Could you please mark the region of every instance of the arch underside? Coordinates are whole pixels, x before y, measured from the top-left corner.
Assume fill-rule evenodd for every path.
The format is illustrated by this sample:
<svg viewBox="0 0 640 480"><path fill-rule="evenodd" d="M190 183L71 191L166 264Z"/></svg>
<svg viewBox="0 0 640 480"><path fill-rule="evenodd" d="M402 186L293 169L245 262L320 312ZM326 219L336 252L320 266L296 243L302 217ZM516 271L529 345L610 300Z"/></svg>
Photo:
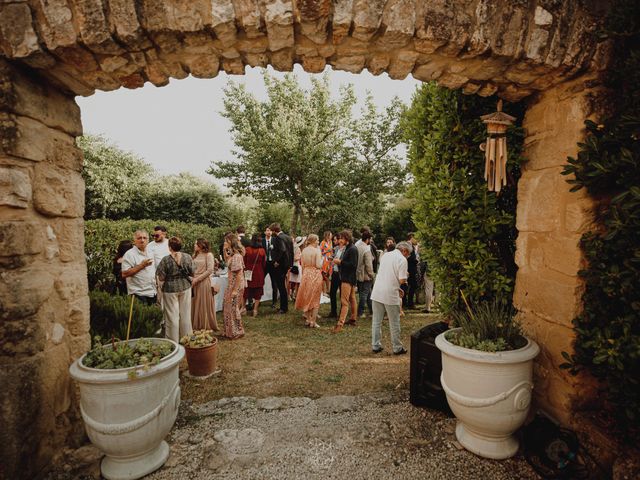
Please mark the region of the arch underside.
<svg viewBox="0 0 640 480"><path fill-rule="evenodd" d="M597 43L594 33L600 14L589 9L584 1L438 0L208 0L33 0L0 4L0 46L5 57L41 71L51 81L71 93L88 96L96 90L141 87L146 81L161 87L172 78L196 77L211 78L223 71L229 74L243 74L246 66L273 66L276 70L290 71L297 62L308 72L322 72L326 66L355 73L365 69L376 75L386 72L393 79L403 79L409 74L422 81L434 80L448 88L462 88L465 93L487 96L495 93L513 102L589 70L600 70L606 65L608 43Z"/></svg>

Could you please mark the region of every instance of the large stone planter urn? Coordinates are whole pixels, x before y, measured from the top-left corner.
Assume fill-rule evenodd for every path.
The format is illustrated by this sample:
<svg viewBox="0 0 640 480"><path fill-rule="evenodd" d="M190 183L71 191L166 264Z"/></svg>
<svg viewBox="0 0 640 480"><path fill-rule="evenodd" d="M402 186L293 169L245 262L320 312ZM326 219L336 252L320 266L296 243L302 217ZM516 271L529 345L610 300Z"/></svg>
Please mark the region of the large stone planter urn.
<svg viewBox="0 0 640 480"><path fill-rule="evenodd" d="M530 406L533 386L532 379L533 360L539 352L539 346L533 341L527 338L527 344L522 349L492 353L464 348L454 345L446 339L447 331L436 337L435 343L442 353L442 367L441 382L451 409L457 418L456 435L458 441L466 449L482 457L494 459L504 459L514 456L518 449L518 440L512 435L525 421Z"/></svg>
<svg viewBox="0 0 640 480"><path fill-rule="evenodd" d="M86 367L82 363L84 355L70 366L70 374L78 382L80 389L80 407L87 434L92 442L106 454L101 464L102 475L108 480L129 480L141 478L161 467L168 458L169 448L164 439L174 424L180 401L180 392L178 367L185 354L183 347L168 339L151 339L155 342L172 342L175 346L174 350L157 364L145 370L141 367L105 370Z"/></svg>

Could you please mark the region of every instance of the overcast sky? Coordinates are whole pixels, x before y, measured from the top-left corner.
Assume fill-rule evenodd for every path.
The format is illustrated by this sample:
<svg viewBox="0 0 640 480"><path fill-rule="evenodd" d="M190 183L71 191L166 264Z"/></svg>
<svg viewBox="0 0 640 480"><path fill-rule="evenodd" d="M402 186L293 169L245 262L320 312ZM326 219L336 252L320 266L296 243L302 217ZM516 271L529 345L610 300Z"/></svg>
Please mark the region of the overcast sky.
<svg viewBox="0 0 640 480"><path fill-rule="evenodd" d="M90 97L78 97L85 134L102 134L123 149L134 152L151 164L161 173L166 174L186 171L202 177L209 177L205 172L212 160L228 160L232 158L231 150L233 146L228 130L230 125L219 113L223 108L223 87L229 80L246 84L248 90L260 98L266 98L261 69L248 68L244 76L229 76L223 73L212 79L198 79L191 77L181 80L172 79L169 85L159 88L147 83L142 89L130 90L124 88L111 92L98 92ZM385 107L395 95L408 104L418 82L410 76L402 81L392 80L385 74L376 77L365 71L357 75L339 71L330 73L332 91L336 94L341 84L353 83L358 99L364 99L366 90L371 91L379 109ZM296 65L295 74L304 86L309 88L311 76ZM268 69L275 76L285 75Z"/></svg>

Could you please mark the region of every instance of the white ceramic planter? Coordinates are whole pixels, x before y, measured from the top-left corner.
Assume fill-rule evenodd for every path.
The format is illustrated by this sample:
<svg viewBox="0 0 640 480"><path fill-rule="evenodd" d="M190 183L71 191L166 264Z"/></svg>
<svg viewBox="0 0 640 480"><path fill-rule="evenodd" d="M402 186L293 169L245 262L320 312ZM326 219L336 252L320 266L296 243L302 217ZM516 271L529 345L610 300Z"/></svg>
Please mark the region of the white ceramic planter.
<svg viewBox="0 0 640 480"><path fill-rule="evenodd" d="M526 346L517 350L492 353L463 348L450 343L445 337L447 331L436 337L435 343L442 353L442 367L441 382L451 409L457 418L456 435L458 441L468 450L482 457L494 459L504 459L514 456L518 449L518 441L512 434L525 422L531 401L533 360L539 352L539 346L529 338Z"/></svg>
<svg viewBox="0 0 640 480"><path fill-rule="evenodd" d="M145 371L140 367L110 370L93 369L82 365L83 356L71 365L70 374L79 383L81 399L80 407L87 433L91 441L106 454L101 465L102 476L110 480L129 480L141 478L162 466L168 458L169 448L164 439L174 424L180 401L178 366L185 354L183 347L168 339L151 339L156 342L172 342L176 348L158 364ZM135 369L137 374L133 379L129 373Z"/></svg>

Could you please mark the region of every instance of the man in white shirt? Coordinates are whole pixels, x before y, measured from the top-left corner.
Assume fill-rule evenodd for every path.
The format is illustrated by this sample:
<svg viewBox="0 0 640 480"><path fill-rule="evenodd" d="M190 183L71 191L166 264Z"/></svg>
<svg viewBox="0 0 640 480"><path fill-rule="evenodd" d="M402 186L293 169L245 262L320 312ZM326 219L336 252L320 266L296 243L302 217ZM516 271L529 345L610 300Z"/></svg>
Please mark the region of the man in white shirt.
<svg viewBox="0 0 640 480"><path fill-rule="evenodd" d="M134 235L134 247L127 251L123 257L122 266L122 277L126 279L127 283L127 290L129 295L135 295L138 300L148 305L155 304L157 292L156 288L155 267L153 258L149 255L148 248L148 233L143 230L137 230Z"/></svg>
<svg viewBox="0 0 640 480"><path fill-rule="evenodd" d="M372 353L380 353L383 349L381 342L381 326L385 311L388 315L393 352L396 355L406 354L407 352L400 340L400 315L403 293L401 285L407 283L408 273L407 258L414 249L409 242L399 242L394 251L386 253L381 259L379 268L371 296L373 310L372 327Z"/></svg>
<svg viewBox="0 0 640 480"><path fill-rule="evenodd" d="M150 258L152 258L154 262L154 268L157 268L162 258L170 254L169 249L169 243L167 237L167 229L163 226L159 225L154 227L153 237L154 241L149 243L147 247L147 252Z"/></svg>

